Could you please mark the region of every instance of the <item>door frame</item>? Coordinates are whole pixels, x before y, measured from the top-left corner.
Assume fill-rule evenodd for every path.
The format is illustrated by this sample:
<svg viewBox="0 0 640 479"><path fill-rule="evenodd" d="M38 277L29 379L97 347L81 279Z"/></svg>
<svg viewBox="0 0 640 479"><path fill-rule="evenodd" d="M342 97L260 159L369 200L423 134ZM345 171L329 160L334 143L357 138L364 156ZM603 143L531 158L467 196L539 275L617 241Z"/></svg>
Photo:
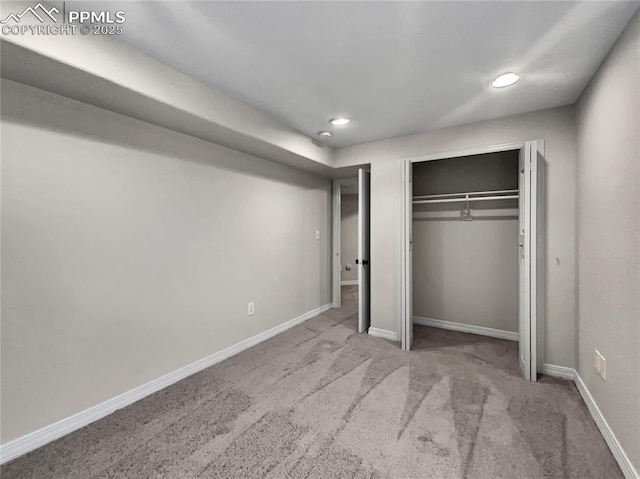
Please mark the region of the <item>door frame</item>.
<svg viewBox="0 0 640 479"><path fill-rule="evenodd" d="M352 178L336 179L332 180L332 275L332 308L340 308L341 306L341 209L341 186L353 186L358 184L358 177L350 177Z"/></svg>
<svg viewBox="0 0 640 479"><path fill-rule="evenodd" d="M529 148L532 154L540 154L544 159L544 139L538 139L519 142L507 143L475 148L406 157L398 159L398 201L399 207L397 264L398 304L399 317L398 330L402 338L408 337L413 320L408 313L412 310L407 301L412 300L407 284L413 279L409 277L407 265L407 241L410 242L411 220L406 213L410 209L407 204L411 196L408 183L407 167L420 162L491 153ZM532 313L525 318L525 326L529 331L531 343L531 371L540 372L542 367L544 294L544 254L543 249L544 239L543 201L545 194L543 189L542 198L538 198L533 208L536 233L531 236L531 247L538 249L537 261L531 263L533 281L529 285ZM531 171L532 177L536 178L536 184L542 184L544 176L543 167L539 171ZM536 373L530 380L536 380Z"/></svg>

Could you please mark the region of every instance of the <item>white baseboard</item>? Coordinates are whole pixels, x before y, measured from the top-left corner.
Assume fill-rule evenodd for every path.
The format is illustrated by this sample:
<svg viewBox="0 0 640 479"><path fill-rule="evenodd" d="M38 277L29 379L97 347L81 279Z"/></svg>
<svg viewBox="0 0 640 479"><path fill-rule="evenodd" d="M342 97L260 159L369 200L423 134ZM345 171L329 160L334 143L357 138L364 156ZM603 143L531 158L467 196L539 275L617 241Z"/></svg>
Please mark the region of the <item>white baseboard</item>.
<svg viewBox="0 0 640 479"><path fill-rule="evenodd" d="M224 360L326 311L331 309L331 304L326 304L286 322L181 368L78 413L20 437L0 446L0 465L9 461L102 418L145 397L169 386L193 374Z"/></svg>
<svg viewBox="0 0 640 479"><path fill-rule="evenodd" d="M377 328L369 327L368 330L368 334L372 336L381 338L393 341L398 341L398 335L396 332Z"/></svg>
<svg viewBox="0 0 640 479"><path fill-rule="evenodd" d="M640 479L638 472L634 467L603 415L581 377L575 369L548 364L544 364L542 368L542 373L551 376L569 379L574 381L579 392L608 446L621 469L626 479Z"/></svg>
<svg viewBox="0 0 640 479"><path fill-rule="evenodd" d="M355 280L349 280L341 281L341 286L356 285L358 285L359 284L357 279Z"/></svg>
<svg viewBox="0 0 640 479"><path fill-rule="evenodd" d="M414 324L422 325L444 329L468 333L515 341L519 341L519 334L516 332L512 332L485 327L454 322L429 318L414 316L413 319Z"/></svg>
<svg viewBox="0 0 640 479"><path fill-rule="evenodd" d="M559 366L546 363L542 365L542 374L549 376L561 378L574 381L575 383L576 379L577 373L575 369L562 366Z"/></svg>
<svg viewBox="0 0 640 479"><path fill-rule="evenodd" d="M602 414L595 401L579 374L576 371L576 386L588 408L605 440L621 469L626 479L639 479L640 477L615 435Z"/></svg>

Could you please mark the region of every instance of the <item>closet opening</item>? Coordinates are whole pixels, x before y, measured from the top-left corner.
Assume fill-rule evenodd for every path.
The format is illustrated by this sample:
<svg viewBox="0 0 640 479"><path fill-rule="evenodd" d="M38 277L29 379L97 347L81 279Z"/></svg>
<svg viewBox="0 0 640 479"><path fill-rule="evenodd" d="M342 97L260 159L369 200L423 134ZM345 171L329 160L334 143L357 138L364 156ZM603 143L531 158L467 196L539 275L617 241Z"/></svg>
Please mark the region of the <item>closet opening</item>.
<svg viewBox="0 0 640 479"><path fill-rule="evenodd" d="M414 331L415 339L428 334L424 326L467 332L518 341L518 150L508 151L415 163L413 167L413 316L415 325L422 325Z"/></svg>
<svg viewBox="0 0 640 479"><path fill-rule="evenodd" d="M508 145L476 151L402 159L399 163L401 171L401 234L402 242L400 282L401 310L400 330L403 350L418 349L453 335L442 330L456 331L508 340L514 343L499 343L512 352L514 365L517 360L525 379L535 380L540 363L542 251L542 140L516 145Z"/></svg>

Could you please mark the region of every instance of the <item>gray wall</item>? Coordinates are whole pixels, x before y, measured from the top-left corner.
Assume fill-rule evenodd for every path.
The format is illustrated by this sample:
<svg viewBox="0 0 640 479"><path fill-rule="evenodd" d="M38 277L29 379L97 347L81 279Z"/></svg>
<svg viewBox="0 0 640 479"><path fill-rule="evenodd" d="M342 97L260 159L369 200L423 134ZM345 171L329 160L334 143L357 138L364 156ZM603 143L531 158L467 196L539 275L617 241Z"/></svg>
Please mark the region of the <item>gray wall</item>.
<svg viewBox="0 0 640 479"><path fill-rule="evenodd" d="M330 181L12 82L2 81L2 355L2 443L83 410L330 302L329 275ZM256 315L247 318L247 302L254 300ZM315 240L315 230L321 230L321 240Z"/></svg>
<svg viewBox="0 0 640 479"><path fill-rule="evenodd" d="M419 162L413 163L413 195L428 195L478 191L517 190L519 177L518 169L519 161L519 150L507 151ZM482 208L485 203L480 202L473 204L474 208ZM438 208L443 208L447 204L439 204ZM454 209L460 209L458 205L454 205ZM501 201L498 206L505 204Z"/></svg>
<svg viewBox="0 0 640 479"><path fill-rule="evenodd" d="M493 220L477 219L471 222L456 220L414 220L414 316L424 317L516 332L518 331L518 228L517 219L497 219Z"/></svg>
<svg viewBox="0 0 640 479"><path fill-rule="evenodd" d="M464 203L414 204L413 235L413 308L415 316L448 321L514 332L518 332L518 219L517 200L496 201L471 203L474 221L461 221L460 216ZM513 151L444 160L422 162L413 164L413 194L418 195L512 189L518 189L518 151Z"/></svg>
<svg viewBox="0 0 640 479"><path fill-rule="evenodd" d="M341 281L354 281L358 279L357 274L358 269L355 264L355 260L357 256L358 224L358 196L351 194L341 194L341 252L342 264ZM346 269L346 265L351 265L351 270Z"/></svg>
<svg viewBox="0 0 640 479"><path fill-rule="evenodd" d="M575 227L575 184L576 180L575 123L573 106L553 109L474 123L349 147L336 150L336 167L371 164L371 319L373 327L394 331L399 331L398 256L398 179L396 159L403 157L456 151L541 138L545 140L545 157L547 164L545 242L546 247L544 329L544 362L575 368L576 362Z"/></svg>
<svg viewBox="0 0 640 479"><path fill-rule="evenodd" d="M640 13L637 13L581 97L578 106L578 243L579 333L579 373L636 469L640 470L640 169ZM595 349L601 352L607 361L607 381L603 381L596 373L593 366Z"/></svg>

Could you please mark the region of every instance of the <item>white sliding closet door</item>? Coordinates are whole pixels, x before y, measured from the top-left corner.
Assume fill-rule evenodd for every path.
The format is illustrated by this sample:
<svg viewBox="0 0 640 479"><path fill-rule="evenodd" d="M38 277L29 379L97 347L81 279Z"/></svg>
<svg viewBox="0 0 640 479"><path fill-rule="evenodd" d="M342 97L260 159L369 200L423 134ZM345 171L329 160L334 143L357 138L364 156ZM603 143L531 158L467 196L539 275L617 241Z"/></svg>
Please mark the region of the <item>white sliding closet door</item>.
<svg viewBox="0 0 640 479"><path fill-rule="evenodd" d="M537 377L538 367L540 360L539 348L542 307L542 238L543 224L542 220L543 206L543 169L542 146L538 141L526 142L519 154L519 307L519 364L525 379L535 381Z"/></svg>
<svg viewBox="0 0 640 479"><path fill-rule="evenodd" d="M545 175L544 145L542 140L531 141L531 190L532 194L530 219L531 223L531 246L530 250L531 258L530 288L531 298L530 314L531 374L531 380L536 381L538 372L542 369L542 342L543 334L542 329L544 314L544 210L545 187L544 182Z"/></svg>
<svg viewBox="0 0 640 479"><path fill-rule="evenodd" d="M413 192L412 163L408 160L400 160L400 173L401 215L403 227L402 244L402 253L401 304L401 341L403 350L410 350L413 338L413 276L413 211Z"/></svg>
<svg viewBox="0 0 640 479"><path fill-rule="evenodd" d="M530 292L529 288L530 272L530 243L528 239L530 232L530 204L531 148L528 141L519 152L519 363L524 379L531 380L531 349L529 323L530 311Z"/></svg>
<svg viewBox="0 0 640 479"><path fill-rule="evenodd" d="M370 214L370 173L362 169L359 169L358 176L358 259L355 261L358 266L358 303L359 307L358 320L358 331L361 333L367 331L370 325Z"/></svg>

